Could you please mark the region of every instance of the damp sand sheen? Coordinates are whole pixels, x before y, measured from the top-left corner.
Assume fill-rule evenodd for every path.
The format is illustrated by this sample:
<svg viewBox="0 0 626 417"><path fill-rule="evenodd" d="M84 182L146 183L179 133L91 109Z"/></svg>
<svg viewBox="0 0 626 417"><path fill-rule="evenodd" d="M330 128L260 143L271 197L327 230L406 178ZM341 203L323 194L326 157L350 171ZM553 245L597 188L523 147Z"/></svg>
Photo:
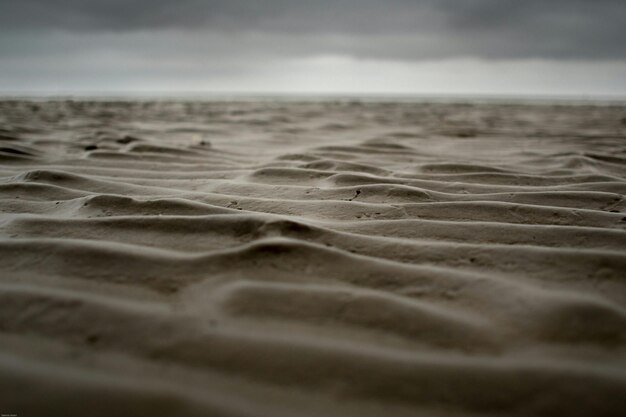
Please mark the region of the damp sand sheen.
<svg viewBox="0 0 626 417"><path fill-rule="evenodd" d="M269 100L198 102L168 101L4 101L0 110L0 412L25 416L415 416L624 416L626 406L626 107L612 104L437 103Z"/></svg>

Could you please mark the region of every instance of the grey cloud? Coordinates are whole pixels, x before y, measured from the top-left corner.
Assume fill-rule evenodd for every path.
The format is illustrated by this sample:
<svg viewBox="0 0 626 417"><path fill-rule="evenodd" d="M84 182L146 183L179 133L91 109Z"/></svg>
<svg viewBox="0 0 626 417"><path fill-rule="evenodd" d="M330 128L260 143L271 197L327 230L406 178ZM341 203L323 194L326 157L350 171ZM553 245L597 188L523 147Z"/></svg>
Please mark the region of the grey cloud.
<svg viewBox="0 0 626 417"><path fill-rule="evenodd" d="M418 60L465 56L495 59L532 58L575 59L626 59L626 51L622 44L626 38L626 6L623 0L526 0L323 0L311 1L267 0L263 1L227 0L118 0L100 1L78 0L0 0L0 28L5 33L41 33L55 29L72 33L143 32L162 32L166 30L191 33L187 37L195 37L213 45L216 38L229 37L229 47L222 52L225 56L249 53L281 54L295 56L302 54L343 54L361 58L404 60Z"/></svg>

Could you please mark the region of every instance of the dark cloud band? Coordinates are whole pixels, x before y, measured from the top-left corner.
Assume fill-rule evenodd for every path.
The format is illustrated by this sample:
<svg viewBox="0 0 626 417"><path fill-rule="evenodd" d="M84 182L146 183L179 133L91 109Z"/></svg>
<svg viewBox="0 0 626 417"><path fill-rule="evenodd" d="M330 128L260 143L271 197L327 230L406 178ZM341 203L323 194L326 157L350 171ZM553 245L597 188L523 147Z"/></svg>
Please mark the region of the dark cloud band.
<svg viewBox="0 0 626 417"><path fill-rule="evenodd" d="M85 0L0 0L0 27L2 32L44 32L49 29L73 32L126 32L171 30L197 32L199 37L208 37L215 33L236 36L242 33L259 33L275 39L282 37L285 51L309 49L310 53L340 53L358 57L401 60L415 60L467 56L496 59L527 58L578 59L626 59L626 51L622 43L626 37L626 7L623 0L526 0L328 0L306 1L282 0L251 1L247 0L125 0L94 1Z"/></svg>

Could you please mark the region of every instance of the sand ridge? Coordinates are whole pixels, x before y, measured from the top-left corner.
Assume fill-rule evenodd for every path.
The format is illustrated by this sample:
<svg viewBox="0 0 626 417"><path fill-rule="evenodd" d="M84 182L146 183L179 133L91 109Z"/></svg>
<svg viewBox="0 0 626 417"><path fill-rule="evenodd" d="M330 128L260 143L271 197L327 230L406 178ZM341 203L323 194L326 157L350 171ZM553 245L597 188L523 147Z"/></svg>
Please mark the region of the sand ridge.
<svg viewBox="0 0 626 417"><path fill-rule="evenodd" d="M478 416L616 416L623 412L626 389L626 108L618 105L576 105L477 103L396 103L357 101L29 101L0 101L0 331L0 386L2 411L26 415L89 415L350 416Z"/></svg>

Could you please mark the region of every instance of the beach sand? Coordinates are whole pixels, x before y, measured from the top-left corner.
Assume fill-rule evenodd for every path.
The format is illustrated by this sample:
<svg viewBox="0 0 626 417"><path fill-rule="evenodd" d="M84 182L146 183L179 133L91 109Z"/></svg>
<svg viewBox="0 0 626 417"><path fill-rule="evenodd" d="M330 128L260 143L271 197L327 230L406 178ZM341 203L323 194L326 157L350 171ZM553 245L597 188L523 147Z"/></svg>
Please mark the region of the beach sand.
<svg viewBox="0 0 626 417"><path fill-rule="evenodd" d="M436 416L619 416L626 408L626 106L608 105L322 101L265 101L201 102L3 101L0 111L0 412L21 416Z"/></svg>

